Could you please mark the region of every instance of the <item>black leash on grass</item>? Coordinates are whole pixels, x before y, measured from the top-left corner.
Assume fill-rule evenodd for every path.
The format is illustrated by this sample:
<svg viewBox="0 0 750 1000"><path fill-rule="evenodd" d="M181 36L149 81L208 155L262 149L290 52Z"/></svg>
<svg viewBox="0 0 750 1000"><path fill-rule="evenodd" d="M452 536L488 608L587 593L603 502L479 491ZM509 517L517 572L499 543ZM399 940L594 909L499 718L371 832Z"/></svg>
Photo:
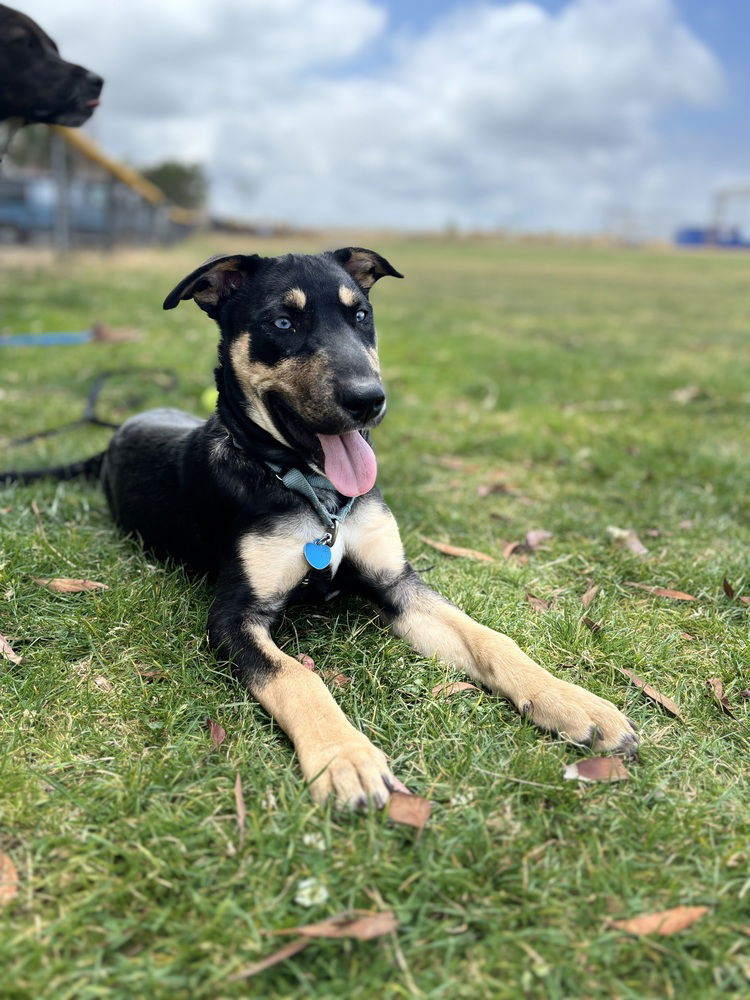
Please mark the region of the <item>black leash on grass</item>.
<svg viewBox="0 0 750 1000"><path fill-rule="evenodd" d="M49 438L86 425L116 430L120 425L103 419L97 414L97 406L102 390L110 378L126 375L145 375L156 379L166 376L166 381L162 387L166 392L175 389L179 383L178 375L171 369L152 369L130 368L104 372L96 377L87 395L81 417L71 422L42 430L6 441L7 447L17 447L39 439ZM0 471L0 483L17 482L29 483L44 478L69 479L81 476L92 478L98 475L104 454L102 452L89 458L63 466L50 467L32 470L14 470ZM139 395L130 399L131 406L137 406L143 397Z"/></svg>

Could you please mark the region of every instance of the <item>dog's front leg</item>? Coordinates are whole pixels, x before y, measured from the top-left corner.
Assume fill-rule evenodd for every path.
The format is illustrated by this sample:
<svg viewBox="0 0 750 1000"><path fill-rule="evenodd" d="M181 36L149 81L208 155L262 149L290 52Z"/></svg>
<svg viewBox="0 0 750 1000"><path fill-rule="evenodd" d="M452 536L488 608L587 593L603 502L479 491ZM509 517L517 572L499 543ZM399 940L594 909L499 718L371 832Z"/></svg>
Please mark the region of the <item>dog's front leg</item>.
<svg viewBox="0 0 750 1000"><path fill-rule="evenodd" d="M403 787L390 772L386 756L349 722L318 675L278 648L269 634L280 605L272 595L259 596L247 582L247 567L240 566L228 570L223 574L209 620L209 640L218 654L231 660L236 673L256 699L285 731L293 743L305 778L316 801L321 802L332 796L339 806L362 807L368 802L383 806L393 789ZM276 568L282 568L284 560L277 557ZM300 565L300 579L304 570Z"/></svg>
<svg viewBox="0 0 750 1000"><path fill-rule="evenodd" d="M602 750L633 752L638 741L632 724L613 704L577 686L556 678L526 655L511 638L476 622L426 585L405 559L395 520L388 509L374 501L359 511L350 529L349 556L360 576L365 593L378 605L394 631L422 655L433 656L461 669L492 691L508 699L521 714L543 729L557 733L574 743Z"/></svg>

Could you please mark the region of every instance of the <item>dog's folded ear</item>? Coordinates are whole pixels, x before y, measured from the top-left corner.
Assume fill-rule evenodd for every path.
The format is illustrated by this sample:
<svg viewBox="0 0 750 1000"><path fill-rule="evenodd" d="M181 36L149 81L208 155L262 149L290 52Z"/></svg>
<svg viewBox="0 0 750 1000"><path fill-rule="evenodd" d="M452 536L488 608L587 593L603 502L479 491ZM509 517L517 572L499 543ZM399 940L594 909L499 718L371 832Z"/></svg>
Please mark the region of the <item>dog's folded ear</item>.
<svg viewBox="0 0 750 1000"><path fill-rule="evenodd" d="M256 269L261 259L259 255L249 255L233 254L212 257L180 281L164 300L163 306L165 310L174 308L183 300L192 299L214 319L217 315L221 306L227 298L240 287L243 283Z"/></svg>
<svg viewBox="0 0 750 1000"><path fill-rule="evenodd" d="M404 277L386 259L374 251L369 249L358 247L347 247L332 252L331 256L348 272L361 288L366 292L383 276Z"/></svg>

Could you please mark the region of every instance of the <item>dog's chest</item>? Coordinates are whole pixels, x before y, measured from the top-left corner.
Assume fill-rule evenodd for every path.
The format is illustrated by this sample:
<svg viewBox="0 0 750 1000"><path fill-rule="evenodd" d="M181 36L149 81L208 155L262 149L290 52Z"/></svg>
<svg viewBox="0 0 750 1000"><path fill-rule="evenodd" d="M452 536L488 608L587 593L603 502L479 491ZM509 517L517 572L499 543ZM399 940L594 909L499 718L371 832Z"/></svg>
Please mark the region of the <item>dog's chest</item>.
<svg viewBox="0 0 750 1000"><path fill-rule="evenodd" d="M362 530L361 518L347 519L339 528L334 542L330 547L330 564L322 570L314 569L305 558L305 546L325 538L327 529L314 514L305 512L279 523L265 533L252 532L245 534L239 543L239 553L246 579L256 597L262 601L281 602L304 581L315 589L330 589L344 558L357 549Z"/></svg>

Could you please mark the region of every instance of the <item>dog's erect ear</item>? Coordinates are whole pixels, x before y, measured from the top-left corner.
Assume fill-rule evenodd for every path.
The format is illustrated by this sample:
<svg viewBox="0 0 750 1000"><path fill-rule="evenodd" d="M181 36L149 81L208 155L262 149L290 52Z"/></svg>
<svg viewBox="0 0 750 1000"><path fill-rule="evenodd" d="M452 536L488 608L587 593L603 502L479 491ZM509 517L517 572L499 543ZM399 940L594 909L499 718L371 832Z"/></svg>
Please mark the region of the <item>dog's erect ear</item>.
<svg viewBox="0 0 750 1000"><path fill-rule="evenodd" d="M163 306L165 310L175 308L181 300L194 299L199 306L213 318L217 316L219 310L226 298L239 288L249 275L255 271L261 259L259 255L246 255L235 254L214 256L180 281L164 300Z"/></svg>
<svg viewBox="0 0 750 1000"><path fill-rule="evenodd" d="M331 252L333 257L354 279L366 293L382 276L404 277L386 259L374 251L359 247L348 247Z"/></svg>

